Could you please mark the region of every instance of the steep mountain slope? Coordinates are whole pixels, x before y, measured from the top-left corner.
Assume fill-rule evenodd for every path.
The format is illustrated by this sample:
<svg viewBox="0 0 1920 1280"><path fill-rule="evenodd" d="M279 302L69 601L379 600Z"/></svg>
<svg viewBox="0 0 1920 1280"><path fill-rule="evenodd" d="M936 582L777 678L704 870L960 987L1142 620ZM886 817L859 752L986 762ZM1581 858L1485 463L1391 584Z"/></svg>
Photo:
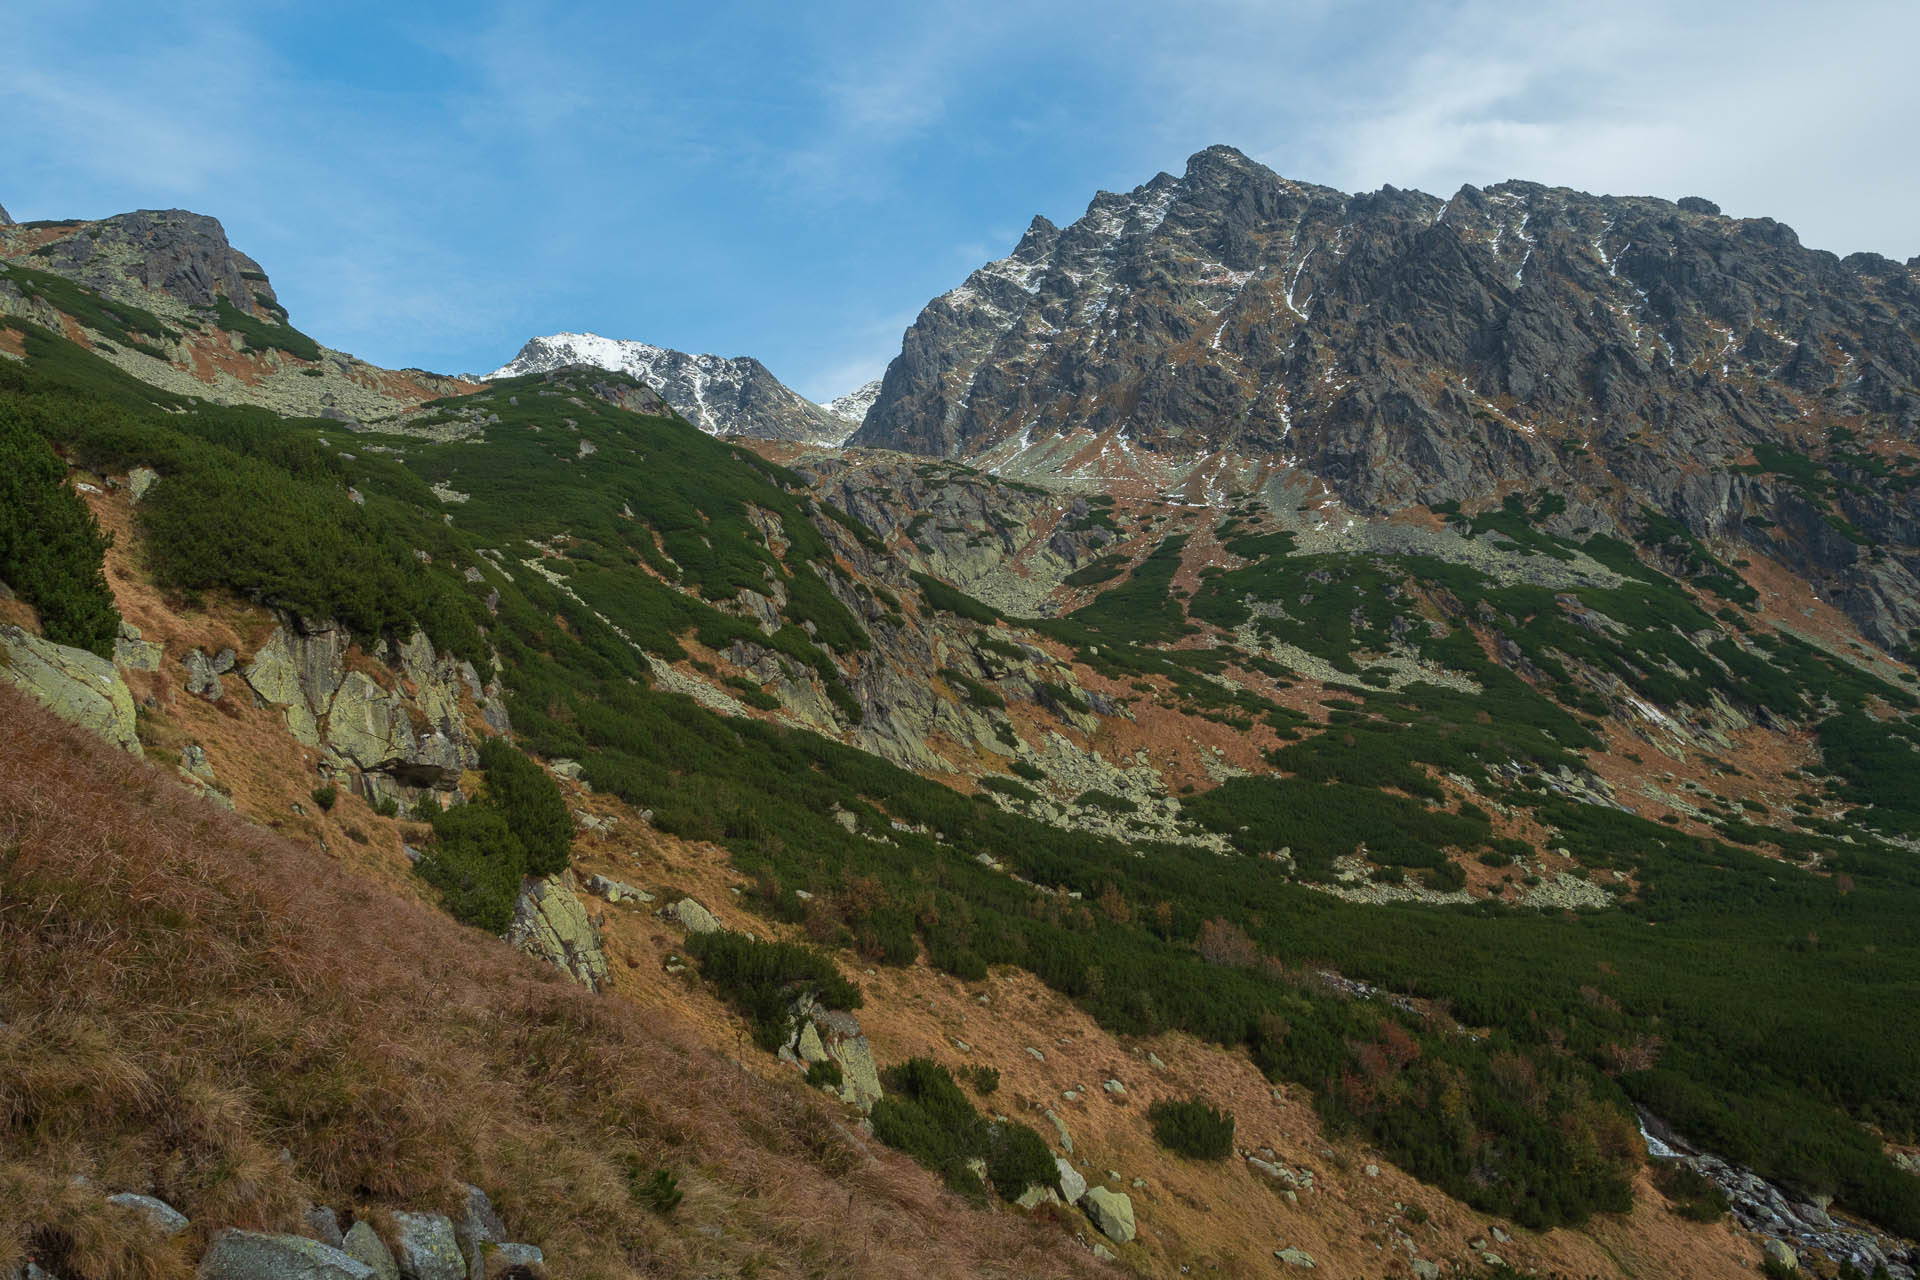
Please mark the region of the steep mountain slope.
<svg viewBox="0 0 1920 1280"><path fill-rule="evenodd" d="M840 442L848 428L834 413L797 395L752 357L725 358L661 348L637 341L604 338L591 333L563 333L530 339L512 361L486 376L493 381L580 364L628 374L654 387L674 409L705 432L765 439Z"/></svg>
<svg viewBox="0 0 1920 1280"><path fill-rule="evenodd" d="M474 385L417 370L387 371L321 346L292 326L260 264L231 247L218 220L191 212L143 210L102 220L0 224L0 314L15 315L62 333L140 379L178 394L344 421L382 416Z"/></svg>
<svg viewBox="0 0 1920 1280"><path fill-rule="evenodd" d="M1550 488L1570 501L1559 530L1630 531L1643 504L1682 522L1689 533L1777 559L1810 579L1884 648L1903 646L1920 618L1914 477L1920 408L1920 263L1808 251L1778 222L1724 218L1709 202L1592 196L1518 181L1441 198L1392 188L1357 196L1283 179L1227 147L1213 147L1128 194L1099 193L1083 218L1062 230L1039 217L1010 256L982 268L921 312L854 443L978 461L1015 474L1113 475L1206 495L1278 482L1293 506L1324 492L1361 516L1457 501L1479 511L1515 489Z"/></svg>

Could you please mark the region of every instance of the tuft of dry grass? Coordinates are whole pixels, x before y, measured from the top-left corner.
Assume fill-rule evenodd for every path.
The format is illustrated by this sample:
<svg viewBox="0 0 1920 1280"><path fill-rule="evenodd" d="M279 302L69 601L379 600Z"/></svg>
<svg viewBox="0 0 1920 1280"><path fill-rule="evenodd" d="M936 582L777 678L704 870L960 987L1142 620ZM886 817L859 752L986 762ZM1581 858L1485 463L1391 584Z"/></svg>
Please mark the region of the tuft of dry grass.
<svg viewBox="0 0 1920 1280"><path fill-rule="evenodd" d="M85 1280L168 1280L189 1275L199 1250L218 1226L297 1232L309 1202L375 1215L382 1207L451 1208L461 1182L484 1186L515 1236L540 1244L563 1276L1054 1275L1097 1274L1097 1264L1058 1233L1013 1213L971 1211L911 1162L866 1143L843 1115L801 1086L765 1081L701 1044L675 1011L588 993L500 943L194 797L158 768L112 752L8 689L0 691L0 1271L31 1254ZM103 1194L124 1189L158 1195L196 1224L180 1242L160 1242ZM671 1217L651 1212L629 1192L627 1166L673 1170L687 1196Z"/></svg>

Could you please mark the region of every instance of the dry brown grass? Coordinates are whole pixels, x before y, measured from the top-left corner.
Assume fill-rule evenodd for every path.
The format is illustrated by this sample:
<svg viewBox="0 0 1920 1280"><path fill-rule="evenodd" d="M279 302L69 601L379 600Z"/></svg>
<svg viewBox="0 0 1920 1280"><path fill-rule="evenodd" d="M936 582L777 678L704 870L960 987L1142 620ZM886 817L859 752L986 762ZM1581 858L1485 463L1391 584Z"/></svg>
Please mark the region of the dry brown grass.
<svg viewBox="0 0 1920 1280"><path fill-rule="evenodd" d="M174 1278L218 1225L297 1231L303 1205L449 1207L460 1181L485 1186L514 1234L543 1245L562 1275L1064 1275L1094 1272L1092 1260L1053 1232L1010 1213L971 1212L905 1159L870 1147L811 1092L759 1078L697 1042L673 1012L588 994L498 943L191 796L162 771L111 752L5 688L0 692L0 1269L31 1250L76 1277ZM100 1193L124 1189L154 1193L191 1215L196 1227L178 1246L155 1242ZM622 1168L627 1157L678 1173L686 1202L665 1219L633 1201Z"/></svg>

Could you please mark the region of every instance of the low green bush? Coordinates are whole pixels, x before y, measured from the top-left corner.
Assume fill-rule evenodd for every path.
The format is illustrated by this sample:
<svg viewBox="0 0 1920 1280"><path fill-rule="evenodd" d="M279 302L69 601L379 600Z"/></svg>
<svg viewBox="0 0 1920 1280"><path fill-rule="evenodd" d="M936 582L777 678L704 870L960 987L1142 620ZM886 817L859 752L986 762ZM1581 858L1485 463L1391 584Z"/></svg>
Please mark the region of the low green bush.
<svg viewBox="0 0 1920 1280"><path fill-rule="evenodd" d="M1179 1154L1193 1159L1222 1159L1232 1153L1235 1122L1232 1113L1212 1107L1199 1099L1183 1101L1165 1100L1153 1103L1147 1111L1156 1141Z"/></svg>

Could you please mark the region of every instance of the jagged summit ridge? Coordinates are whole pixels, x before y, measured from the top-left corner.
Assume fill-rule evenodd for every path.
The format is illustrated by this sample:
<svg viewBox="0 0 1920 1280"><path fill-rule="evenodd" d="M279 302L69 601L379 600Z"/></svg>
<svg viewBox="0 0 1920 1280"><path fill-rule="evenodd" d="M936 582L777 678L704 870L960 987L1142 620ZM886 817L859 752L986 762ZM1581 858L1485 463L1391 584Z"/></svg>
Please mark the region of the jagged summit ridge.
<svg viewBox="0 0 1920 1280"><path fill-rule="evenodd" d="M715 435L734 434L758 438L837 443L849 433L846 422L791 390L754 358L687 353L634 340L609 338L591 333L564 332L530 339L512 361L486 375L487 381L549 371L570 365L585 365L629 374L651 384L674 409L703 430Z"/></svg>
<svg viewBox="0 0 1920 1280"><path fill-rule="evenodd" d="M1288 180L1228 146L1196 153L1179 179L1164 173L1128 193L1100 192L1066 228L1037 217L1014 250L928 303L904 337L874 406L849 443L967 460L1011 473L1100 480L1121 465L1155 481L1197 485L1215 502L1235 486L1205 480L1225 466L1298 486L1290 505L1329 499L1357 519L1424 504L1486 504L1511 491L1549 489L1567 499L1567 528L1627 533L1643 507L1673 515L1696 537L1723 538L1809 574L1882 644L1900 644L1920 620L1920 556L1907 533L1920 513L1911 492L1872 498L1842 487L1826 509L1764 470L1756 445L1807 456L1840 429L1885 442L1920 436L1920 262L1812 251L1776 220L1727 218L1708 200L1599 196L1522 181L1463 187L1448 199L1389 186L1359 195Z"/></svg>

